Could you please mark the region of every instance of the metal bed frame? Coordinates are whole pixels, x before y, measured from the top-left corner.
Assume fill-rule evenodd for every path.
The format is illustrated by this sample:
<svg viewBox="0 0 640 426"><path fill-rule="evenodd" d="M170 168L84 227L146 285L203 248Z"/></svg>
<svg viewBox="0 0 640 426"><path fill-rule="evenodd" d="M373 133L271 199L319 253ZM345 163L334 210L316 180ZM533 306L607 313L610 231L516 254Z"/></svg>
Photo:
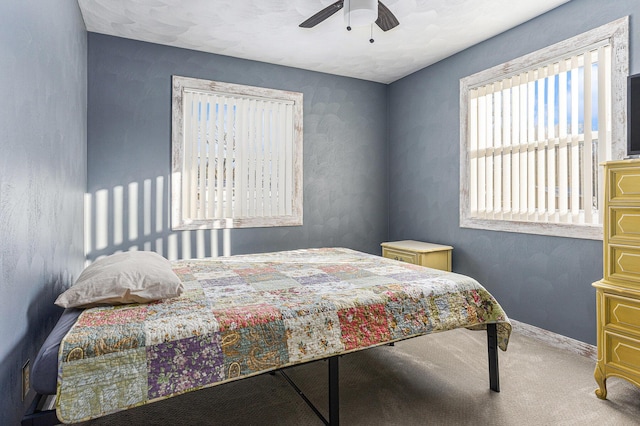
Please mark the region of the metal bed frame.
<svg viewBox="0 0 640 426"><path fill-rule="evenodd" d="M327 359L328 361L328 394L329 416L327 420L321 413L284 371L286 369L280 369L268 373L275 376L276 371L280 373L323 423L328 426L339 426L339 364L338 360L341 355L336 355ZM37 394L22 420L21 426L51 426L59 424L55 410L42 410L40 409L47 395ZM500 392L498 362L498 353L497 324L487 324L487 334L490 389L495 392Z"/></svg>

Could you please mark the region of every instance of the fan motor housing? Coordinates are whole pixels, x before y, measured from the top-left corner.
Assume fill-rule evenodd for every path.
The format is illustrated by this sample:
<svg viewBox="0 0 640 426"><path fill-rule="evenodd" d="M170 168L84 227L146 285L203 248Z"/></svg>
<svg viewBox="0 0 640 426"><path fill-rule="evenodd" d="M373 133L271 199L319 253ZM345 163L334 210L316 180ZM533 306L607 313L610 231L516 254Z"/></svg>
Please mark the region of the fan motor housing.
<svg viewBox="0 0 640 426"><path fill-rule="evenodd" d="M347 25L352 27L372 25L378 18L378 0L344 0L344 18Z"/></svg>

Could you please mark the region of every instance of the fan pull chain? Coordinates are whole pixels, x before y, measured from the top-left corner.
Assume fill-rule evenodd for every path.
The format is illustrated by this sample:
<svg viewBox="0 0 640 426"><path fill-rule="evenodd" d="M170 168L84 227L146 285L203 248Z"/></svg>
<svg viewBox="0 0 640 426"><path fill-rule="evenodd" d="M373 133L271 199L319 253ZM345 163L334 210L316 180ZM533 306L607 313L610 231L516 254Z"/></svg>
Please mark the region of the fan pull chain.
<svg viewBox="0 0 640 426"><path fill-rule="evenodd" d="M346 31L351 31L352 28L350 24L350 16L351 18L350 9L350 3L349 1L348 10L349 8L348 13L348 25L346 29L348 30Z"/></svg>
<svg viewBox="0 0 640 426"><path fill-rule="evenodd" d="M374 43L373 34L373 24L371 24L370 40L369 41L370 43Z"/></svg>

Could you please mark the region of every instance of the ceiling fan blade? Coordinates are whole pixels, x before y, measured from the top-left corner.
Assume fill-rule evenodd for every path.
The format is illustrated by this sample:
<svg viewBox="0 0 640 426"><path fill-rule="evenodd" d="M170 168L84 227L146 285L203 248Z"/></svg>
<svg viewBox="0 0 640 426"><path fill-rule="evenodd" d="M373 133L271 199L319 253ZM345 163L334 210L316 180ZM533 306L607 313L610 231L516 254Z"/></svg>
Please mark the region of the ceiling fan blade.
<svg viewBox="0 0 640 426"><path fill-rule="evenodd" d="M383 31L387 31L399 25L399 21L397 19L393 14L383 3L379 1L378 4L378 18L375 22Z"/></svg>
<svg viewBox="0 0 640 426"><path fill-rule="evenodd" d="M306 28L311 28L322 22L334 14L338 11L343 8L344 4L344 0L340 0L325 8L300 24L299 27Z"/></svg>

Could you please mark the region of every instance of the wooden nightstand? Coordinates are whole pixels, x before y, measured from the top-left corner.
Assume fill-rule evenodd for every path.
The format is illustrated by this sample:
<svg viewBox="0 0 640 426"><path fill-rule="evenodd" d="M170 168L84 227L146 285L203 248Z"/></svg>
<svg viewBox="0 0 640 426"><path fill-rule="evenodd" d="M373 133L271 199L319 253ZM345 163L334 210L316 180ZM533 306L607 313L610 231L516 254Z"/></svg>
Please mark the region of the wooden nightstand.
<svg viewBox="0 0 640 426"><path fill-rule="evenodd" d="M451 271L451 255L453 247L444 245L422 242L411 240L403 240L405 241L387 242L381 243L383 257L446 271Z"/></svg>

